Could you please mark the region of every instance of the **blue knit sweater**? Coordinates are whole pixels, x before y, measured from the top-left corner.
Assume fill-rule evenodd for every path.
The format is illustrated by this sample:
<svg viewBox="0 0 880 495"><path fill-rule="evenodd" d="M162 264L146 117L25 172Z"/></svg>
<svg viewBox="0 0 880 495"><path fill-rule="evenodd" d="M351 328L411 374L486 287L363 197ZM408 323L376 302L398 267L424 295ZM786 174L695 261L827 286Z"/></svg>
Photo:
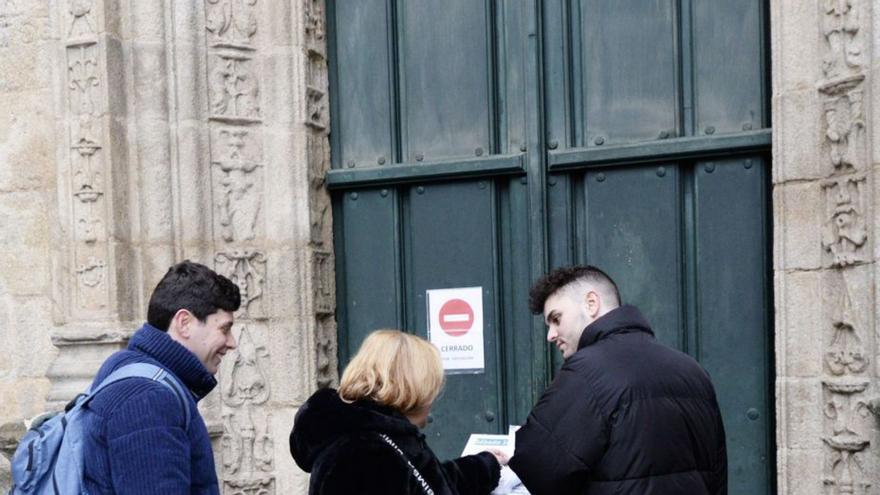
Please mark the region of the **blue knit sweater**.
<svg viewBox="0 0 880 495"><path fill-rule="evenodd" d="M84 414L84 452L85 484L90 494L220 494L210 440L205 423L197 411L196 403L216 386L216 381L194 354L162 332L146 323L131 339L127 349L114 354L104 363L96 376L94 383L98 383L116 369L133 362L148 362L162 367L174 374L192 393L190 408L192 412L190 424L185 425L185 412L173 392L162 384L145 379L135 378L120 381L105 388L92 400Z"/></svg>

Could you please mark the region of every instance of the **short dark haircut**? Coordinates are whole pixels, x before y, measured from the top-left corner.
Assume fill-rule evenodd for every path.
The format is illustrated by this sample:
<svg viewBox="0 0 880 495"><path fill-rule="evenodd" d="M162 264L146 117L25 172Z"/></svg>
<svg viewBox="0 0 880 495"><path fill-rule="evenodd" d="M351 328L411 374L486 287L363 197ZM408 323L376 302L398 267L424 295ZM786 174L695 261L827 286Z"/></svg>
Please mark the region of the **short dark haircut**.
<svg viewBox="0 0 880 495"><path fill-rule="evenodd" d="M610 291L616 300L614 304L619 305L621 301L617 285L605 272L595 266L587 265L577 265L557 268L534 283L529 292L529 308L533 314L542 314L547 299L563 288L575 282L581 281L598 285Z"/></svg>
<svg viewBox="0 0 880 495"><path fill-rule="evenodd" d="M204 265L186 260L170 267L168 271L153 291L148 305L147 320L149 325L166 332L174 315L181 309L186 309L200 321L204 322L208 316L222 309L231 312L237 311L241 303L239 288L225 276L218 274Z"/></svg>

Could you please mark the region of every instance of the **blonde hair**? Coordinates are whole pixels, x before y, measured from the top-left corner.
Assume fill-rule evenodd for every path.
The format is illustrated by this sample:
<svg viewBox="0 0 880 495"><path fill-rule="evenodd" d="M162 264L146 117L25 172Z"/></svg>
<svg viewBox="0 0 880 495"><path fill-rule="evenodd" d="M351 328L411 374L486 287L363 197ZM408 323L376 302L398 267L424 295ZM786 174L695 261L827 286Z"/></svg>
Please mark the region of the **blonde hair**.
<svg viewBox="0 0 880 495"><path fill-rule="evenodd" d="M431 405L439 394L444 382L444 375L439 350L425 339L396 330L383 329L372 332L363 342L360 348L343 373L338 392L342 399L349 402L366 399L391 407L405 414Z"/></svg>

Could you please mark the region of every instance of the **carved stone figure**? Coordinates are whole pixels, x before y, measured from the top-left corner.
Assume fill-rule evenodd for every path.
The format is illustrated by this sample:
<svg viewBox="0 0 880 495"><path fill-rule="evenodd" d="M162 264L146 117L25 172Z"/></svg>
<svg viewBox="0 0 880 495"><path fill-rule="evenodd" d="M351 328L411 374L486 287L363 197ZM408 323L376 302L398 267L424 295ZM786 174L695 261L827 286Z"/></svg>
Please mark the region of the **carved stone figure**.
<svg viewBox="0 0 880 495"><path fill-rule="evenodd" d="M824 104L825 134L829 147L830 160L835 171L862 170L864 160L860 152L863 147L865 123L863 103L863 90L859 87L864 77L855 77L840 83L824 86L820 89L825 96Z"/></svg>
<svg viewBox="0 0 880 495"><path fill-rule="evenodd" d="M827 381L823 383L825 391L825 417L831 420L827 429L831 435L822 438L829 450L826 455L826 475L824 481L826 492L834 495L853 494L867 494L870 483L867 473L863 453L870 445L870 441L858 433L857 422L864 420L869 414L867 403L856 395L866 390L868 382L862 381L851 381L831 382Z"/></svg>
<svg viewBox="0 0 880 495"><path fill-rule="evenodd" d="M241 298L240 318L261 318L265 316L262 303L266 272L266 262L264 254L257 251L242 250L240 251L224 252L218 253L215 257L215 263L217 271L227 277L239 286Z"/></svg>
<svg viewBox="0 0 880 495"><path fill-rule="evenodd" d="M825 191L827 217L822 242L825 249L833 255L833 265L840 266L851 265L861 260L863 256L861 251L867 240L867 227L865 218L864 193L866 179L864 175L857 175L828 180L822 184Z"/></svg>
<svg viewBox="0 0 880 495"><path fill-rule="evenodd" d="M848 69L858 69L862 64L862 55L863 49L859 37L860 23L859 0L823 0L823 32L828 44L828 53L823 62L823 70L828 77L834 77L842 75Z"/></svg>
<svg viewBox="0 0 880 495"><path fill-rule="evenodd" d="M257 30L257 21L255 11L257 0L207 0L206 7L206 30L211 33L210 40L213 46L232 46L249 47Z"/></svg>
<svg viewBox="0 0 880 495"><path fill-rule="evenodd" d="M211 103L212 116L217 118L253 120L260 118L259 91L259 83L252 67L253 61L245 57L228 55L213 55L211 61L212 70L210 81L212 98Z"/></svg>

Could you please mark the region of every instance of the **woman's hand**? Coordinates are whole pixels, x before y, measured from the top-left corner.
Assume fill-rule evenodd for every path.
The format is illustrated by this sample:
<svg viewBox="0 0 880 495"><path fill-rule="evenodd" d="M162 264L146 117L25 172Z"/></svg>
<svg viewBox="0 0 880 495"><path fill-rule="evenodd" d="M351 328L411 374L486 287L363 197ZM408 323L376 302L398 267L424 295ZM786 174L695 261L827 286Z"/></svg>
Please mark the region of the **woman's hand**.
<svg viewBox="0 0 880 495"><path fill-rule="evenodd" d="M487 449L486 451L492 454L496 459L501 466L506 466L510 460L510 456L504 452L498 449Z"/></svg>

